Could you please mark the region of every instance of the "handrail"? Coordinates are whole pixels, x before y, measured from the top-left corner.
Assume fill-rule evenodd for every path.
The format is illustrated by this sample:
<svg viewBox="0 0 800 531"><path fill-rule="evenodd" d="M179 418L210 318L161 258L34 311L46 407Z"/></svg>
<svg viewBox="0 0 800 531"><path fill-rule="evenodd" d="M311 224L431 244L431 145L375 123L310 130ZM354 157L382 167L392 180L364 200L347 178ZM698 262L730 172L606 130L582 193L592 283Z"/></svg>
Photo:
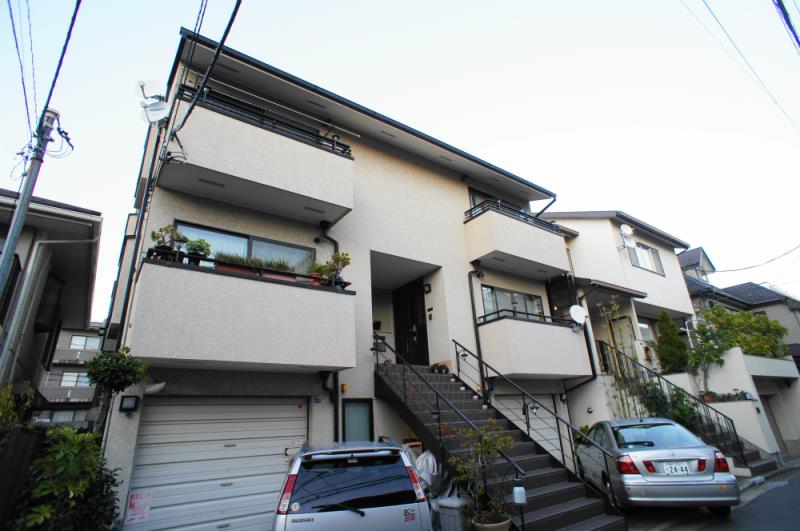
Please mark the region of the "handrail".
<svg viewBox="0 0 800 531"><path fill-rule="evenodd" d="M459 350L465 354L474 357L483 366L489 369L497 375L501 380L510 385L519 392L524 395L540 408L552 415L555 419L563 424L575 433L579 435L582 440L586 440L609 457L613 458L613 454L595 442L584 434L576 427L543 404L527 391L495 369L490 365L484 361L479 359L476 355L453 338L453 342L456 347L457 358L459 355Z"/></svg>
<svg viewBox="0 0 800 531"><path fill-rule="evenodd" d="M387 348L403 363L404 371L406 366L415 375L426 384L427 387L434 393L437 398L437 403L440 399L461 418L468 426L474 430L479 431L479 428L442 394L426 379L401 355L385 341L385 337L381 336L377 333L373 333L373 337L374 341L379 342ZM499 450L500 455L509 463L511 464L515 471L515 475L519 477L525 474L525 470L506 454L503 450ZM441 440L441 433L440 436L440 445L444 446Z"/></svg>
<svg viewBox="0 0 800 531"><path fill-rule="evenodd" d="M549 324L553 324L561 326L569 326L572 320L554 316L525 312L506 308L487 313L477 318L478 324L481 325L496 321L501 319L508 318L530 322L535 322Z"/></svg>
<svg viewBox="0 0 800 531"><path fill-rule="evenodd" d="M700 400L684 389L665 378L657 372L641 363L637 360L604 341L598 340L597 342L600 347L601 360L608 373L609 367L606 357L608 352L613 353L617 362L623 361L640 371L632 376L636 381L637 386L641 385L640 374L646 375L648 379L653 380L658 384L660 388L666 387L670 394L674 396L681 392L683 397L689 397L695 405L695 412L705 423L714 425L723 433L727 431L728 438L732 439L733 446L725 444L724 448L747 467L747 460L743 444L743 439L738 435L733 419L708 404ZM697 429L697 434L702 438L708 437L701 429ZM625 374L619 374L620 377L632 377L627 370ZM630 385L625 388L630 390ZM717 441L714 445L720 445ZM716 415L716 419L711 417ZM619 367L620 363L615 364Z"/></svg>
<svg viewBox="0 0 800 531"><path fill-rule="evenodd" d="M558 235L563 235L561 229L554 223L548 222L534 216L526 212L499 199L489 199L480 203L465 211L465 223L488 211L494 211L512 218L548 231Z"/></svg>

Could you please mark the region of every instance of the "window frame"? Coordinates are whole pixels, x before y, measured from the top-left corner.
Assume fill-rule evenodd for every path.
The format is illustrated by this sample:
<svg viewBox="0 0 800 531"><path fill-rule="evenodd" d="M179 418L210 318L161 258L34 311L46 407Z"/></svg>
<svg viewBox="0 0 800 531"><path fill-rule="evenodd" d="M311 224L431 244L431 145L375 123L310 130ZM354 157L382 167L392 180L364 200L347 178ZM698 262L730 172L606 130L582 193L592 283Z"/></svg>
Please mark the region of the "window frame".
<svg viewBox="0 0 800 531"><path fill-rule="evenodd" d="M346 416L347 418L345 403L368 403L369 407L369 422L370 440L374 440L375 436L374 425L374 406L373 399L369 398L342 398L342 440L346 442L347 441L346 436L347 431L346 428Z"/></svg>
<svg viewBox="0 0 800 531"><path fill-rule="evenodd" d="M182 220L175 218L173 224L177 228L181 225L193 227L200 229L216 232L234 237L246 239L247 253L248 258L253 257L253 242L258 241L311 252L311 262L316 262L316 248L299 244L243 233L221 229L211 226ZM306 271L295 271L295 273L306 274Z"/></svg>
<svg viewBox="0 0 800 531"><path fill-rule="evenodd" d="M497 312L505 310L514 311L512 310L499 307L497 296L498 290L507 293L513 296L514 294L526 297L533 297L538 300L541 309L541 313L530 313L526 311L518 312L527 315L531 315L540 316L540 319L531 319L524 317L515 317L522 320L534 322L547 322L548 318L553 319L545 313L544 298L540 295L486 284L481 284L481 299L483 304L484 314L478 317L479 322L485 323L495 321L505 316ZM485 288L491 289L493 294L495 308L494 312L488 312L486 308L486 301L484 295ZM490 313L495 313L496 317L489 319L484 318Z"/></svg>
<svg viewBox="0 0 800 531"><path fill-rule="evenodd" d="M639 242L635 242L635 247L627 247L628 253L632 266L642 269L661 276L666 276L660 254L658 249L649 245ZM655 269L651 269L641 264L637 253L638 249L644 250L650 254L651 258L655 258L654 263Z"/></svg>

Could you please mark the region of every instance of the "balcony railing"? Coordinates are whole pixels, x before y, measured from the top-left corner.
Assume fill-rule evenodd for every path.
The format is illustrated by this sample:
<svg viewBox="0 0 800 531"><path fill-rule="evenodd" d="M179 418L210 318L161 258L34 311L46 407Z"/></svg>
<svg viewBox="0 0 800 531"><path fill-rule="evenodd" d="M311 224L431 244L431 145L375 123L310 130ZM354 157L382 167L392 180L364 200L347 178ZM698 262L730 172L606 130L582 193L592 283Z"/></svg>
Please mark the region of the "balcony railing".
<svg viewBox="0 0 800 531"><path fill-rule="evenodd" d="M339 141L337 136L327 137L314 132L314 128L310 127L306 129L280 116L275 110L260 106L231 95L215 90L207 89L204 95L198 100L198 104L210 109L233 117L256 126L285 135L345 157L352 158L351 146ZM178 97L187 101L191 100L194 96L196 88L186 85L182 85L178 93Z"/></svg>
<svg viewBox="0 0 800 531"><path fill-rule="evenodd" d="M564 326L572 326L572 321L568 319L542 314L523 312L513 309L502 309L497 311L488 313L478 317L477 320L479 325L502 319L511 319Z"/></svg>
<svg viewBox="0 0 800 531"><path fill-rule="evenodd" d="M465 223L488 211L493 211L553 233L559 235L564 235L559 227L552 223L545 221L506 203L498 199L489 199L471 208L465 212Z"/></svg>

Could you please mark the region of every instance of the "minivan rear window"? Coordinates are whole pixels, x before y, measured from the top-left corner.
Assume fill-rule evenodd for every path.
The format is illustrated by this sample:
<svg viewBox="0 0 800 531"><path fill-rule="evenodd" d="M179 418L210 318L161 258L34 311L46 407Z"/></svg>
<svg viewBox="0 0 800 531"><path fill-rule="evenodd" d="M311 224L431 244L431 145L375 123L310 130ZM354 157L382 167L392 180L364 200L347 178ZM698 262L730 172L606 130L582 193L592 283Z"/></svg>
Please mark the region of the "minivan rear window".
<svg viewBox="0 0 800 531"><path fill-rule="evenodd" d="M702 444L694 435L683 427L671 424L644 424L620 427L613 429L617 445L621 448L643 447L648 448L674 448L696 446Z"/></svg>
<svg viewBox="0 0 800 531"><path fill-rule="evenodd" d="M390 506L416 502L416 495L403 461L399 455L375 456L316 461L305 461L301 463L290 502L289 510L291 514L324 512Z"/></svg>

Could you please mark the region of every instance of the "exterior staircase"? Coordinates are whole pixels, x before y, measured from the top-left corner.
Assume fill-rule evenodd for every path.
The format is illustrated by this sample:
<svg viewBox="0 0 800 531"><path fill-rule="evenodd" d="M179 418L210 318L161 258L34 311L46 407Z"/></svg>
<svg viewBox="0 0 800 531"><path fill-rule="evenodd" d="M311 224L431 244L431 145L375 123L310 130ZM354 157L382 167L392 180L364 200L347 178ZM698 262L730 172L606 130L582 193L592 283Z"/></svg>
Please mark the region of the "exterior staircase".
<svg viewBox="0 0 800 531"><path fill-rule="evenodd" d="M626 530L626 520L595 491L555 459L523 431L493 407L484 405L483 400L464 383L451 374L437 374L431 367L409 365L401 362L402 357L394 353L398 363L384 362L380 354L389 346L377 339L374 350L379 354L375 370L376 396L388 402L422 440L425 447L435 453L446 468L448 457L462 452L458 430L480 427L493 419L504 433L513 438L513 446L499 459L492 463L489 475L498 477L489 481L490 488L500 489L508 505L506 509L517 529ZM519 508L512 503L511 493L514 481L526 488L527 502Z"/></svg>

